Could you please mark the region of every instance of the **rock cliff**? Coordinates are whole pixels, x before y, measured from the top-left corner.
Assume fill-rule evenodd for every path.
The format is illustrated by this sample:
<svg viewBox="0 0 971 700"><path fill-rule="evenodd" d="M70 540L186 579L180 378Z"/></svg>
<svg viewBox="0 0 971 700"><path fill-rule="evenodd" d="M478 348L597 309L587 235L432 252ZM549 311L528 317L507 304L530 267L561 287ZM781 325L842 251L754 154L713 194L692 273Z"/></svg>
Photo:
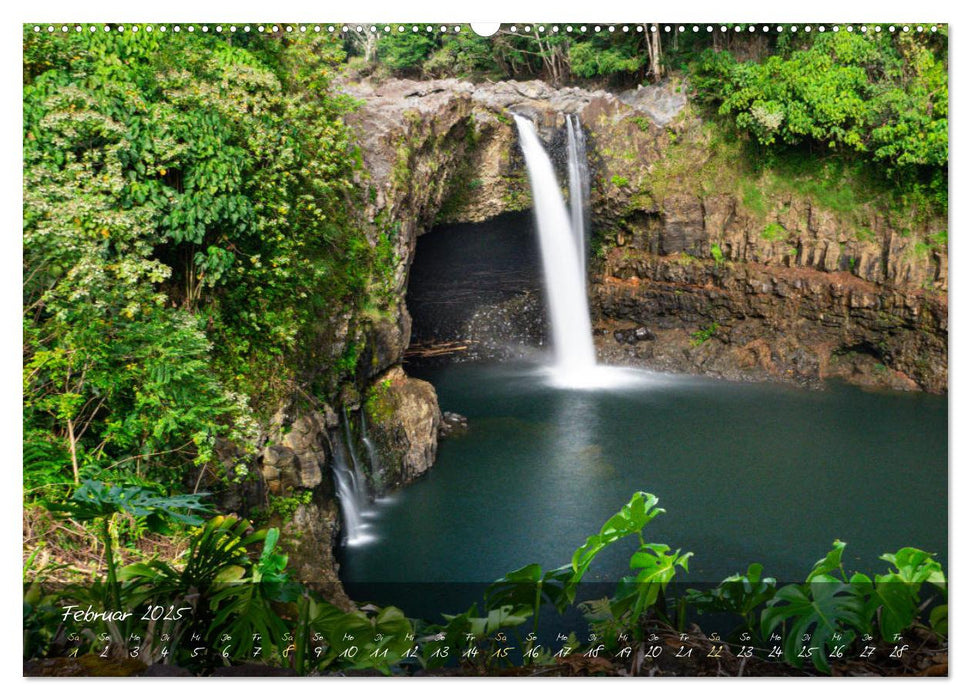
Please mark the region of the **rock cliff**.
<svg viewBox="0 0 971 700"><path fill-rule="evenodd" d="M360 102L349 121L357 133L365 170L359 185L366 191L364 216L370 245L390 247L384 304L355 319L343 319L347 344L358 348L356 385L341 388L339 402L350 425L344 432L334 411L322 406L284 409L260 456L264 481L271 494L304 494L287 523L293 569L344 605L333 552L340 523L330 474L333 439L361 439L365 421L381 467L369 477L375 490L394 487L423 475L434 461L443 420L434 387L407 375L401 365L411 336L411 318L404 301L418 237L439 222L475 222L531 207L531 198L511 112L531 117L556 161L564 161L565 114L577 114L586 133L592 177L591 208L594 235L587 283L601 360L675 371L701 372L735 379L775 379L813 385L832 375L870 386L946 392L948 323L946 222L927 217L904 220L875 201L845 198L840 187L811 188L811 178L786 183L771 173L752 174L735 151L727 150L694 113L683 85L674 82L619 94L570 88L556 90L538 81L475 84L454 80L345 83L339 87Z"/></svg>
<svg viewBox="0 0 971 700"><path fill-rule="evenodd" d="M880 200L850 199L809 187L813 178L782 182L778 176L748 172L737 151L726 153L687 101L685 85L675 82L618 94L574 88L556 89L537 81L471 85L457 80L394 81L344 86L362 105L355 115L367 170L372 174L369 219L395 222L397 348L388 355L399 360L407 343L410 320L402 302L417 237L437 222L478 221L531 205L524 167L510 113L525 114L535 121L555 160L563 160L564 114L578 114L587 136L592 175L591 210L595 239L589 289L602 359L677 371L703 372L727 377L789 380L812 384L835 374L862 384L942 392L947 386L947 254L945 221L889 213ZM632 344L615 340L614 332L638 326L659 330L655 339Z"/></svg>

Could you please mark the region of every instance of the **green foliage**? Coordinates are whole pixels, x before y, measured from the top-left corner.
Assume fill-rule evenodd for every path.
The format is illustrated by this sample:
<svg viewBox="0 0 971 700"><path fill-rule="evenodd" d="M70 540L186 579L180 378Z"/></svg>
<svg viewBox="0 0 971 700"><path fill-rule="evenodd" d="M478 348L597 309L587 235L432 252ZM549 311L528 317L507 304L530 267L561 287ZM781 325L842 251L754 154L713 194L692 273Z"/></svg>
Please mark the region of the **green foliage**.
<svg viewBox="0 0 971 700"><path fill-rule="evenodd" d="M640 637L640 626L636 624L643 614L656 605L663 611L665 606L663 597L667 586L676 574L678 567L688 572L688 560L693 553L681 554L681 550L670 551L669 546L662 544L641 544L640 548L631 556L630 567L636 574L621 579L611 604L611 611L618 620L624 619L628 616L631 623L635 624L635 637Z"/></svg>
<svg viewBox="0 0 971 700"><path fill-rule="evenodd" d="M756 612L776 594L776 581L772 578L762 578L762 565L753 562L748 568L745 575L737 574L726 578L716 587L704 592L689 588L684 597L687 603L704 612L712 612L733 613L741 616L743 629L751 633L758 633L756 621Z"/></svg>
<svg viewBox="0 0 971 700"><path fill-rule="evenodd" d="M193 512L203 512L209 510L200 500L207 494L196 494L162 497L140 486L110 486L96 481L85 481L74 493L70 499L64 502L49 502L45 504L53 513L61 513L79 522L98 523L98 534L104 547L107 572L105 587L95 586L93 590L104 596L99 602L120 608L122 596L118 581L111 528L111 521L116 514L127 513L138 518L143 518L150 529L156 532L167 532L167 521L172 520L191 525L202 521Z"/></svg>
<svg viewBox="0 0 971 700"><path fill-rule="evenodd" d="M571 72L580 77L587 78L607 76L620 73L635 73L643 66L646 58L635 42L609 43L596 39L584 42L577 42L570 46L569 57Z"/></svg>
<svg viewBox="0 0 971 700"><path fill-rule="evenodd" d="M931 584L945 592L945 578L940 564L933 559L933 555L918 549L908 547L891 554L883 554L880 559L892 563L895 568L887 573L874 576L867 603L866 612L869 619L878 616L880 636L887 641L893 641L895 636L911 625L917 615L921 586L926 583ZM938 622L942 617L946 623L947 605L937 607ZM857 578L869 587L870 579L859 573Z"/></svg>
<svg viewBox="0 0 971 700"><path fill-rule="evenodd" d="M589 568L597 554L610 544L634 534L638 536L641 546L645 546L642 531L647 524L665 511L657 506L658 499L652 494L644 492L636 492L625 506L605 522L598 534L588 537L585 543L574 552L570 565L573 571L566 593L571 603L575 595L576 586Z"/></svg>
<svg viewBox="0 0 971 700"><path fill-rule="evenodd" d="M267 411L307 362L319 374L317 353L325 314L365 304L388 251L369 246L356 215L361 194L354 180L362 162L343 118L355 105L329 88L330 77L344 55L334 37L315 35L288 42L261 36L112 32L49 34L24 30L24 421L31 443L28 472L32 482L75 480L104 470L152 480L176 491L189 470L209 464L217 437L247 445L256 438L256 412ZM347 367L327 367L326 373L339 373Z"/></svg>
<svg viewBox="0 0 971 700"><path fill-rule="evenodd" d="M158 612L146 630L144 620L105 623L112 639L125 640L134 634L143 637L142 658L175 663L201 672L243 658L292 667L299 672L375 669L388 675L414 663L430 669L445 665L450 657L434 653L443 648L468 650L461 662L486 673L492 665L514 663L513 657L496 653L500 647L518 646L528 664L549 664L554 660L534 644L540 607L550 604L562 613L574 600L578 586L599 553L634 534L640 543L630 560L631 575L622 578L612 598L584 602L579 606L598 634L633 633L635 639L643 638L643 616L652 613L666 621L665 591L679 568L686 571L690 555L644 540L643 529L662 511L653 495L639 491L574 553L570 564L544 572L536 563L511 572L487 588L483 614L476 605L437 624L409 620L398 608L367 605L351 611L340 610L297 583L286 573L287 557L278 551L279 530L252 531L249 523L234 516L216 516L193 531L182 562L148 561L125 566L118 574L118 605L131 609L141 606ZM703 612L730 613L742 617L742 628L771 645L773 633L782 632L785 659L799 668L809 658L820 672L829 671L831 660L842 658L855 637L878 625L883 638L889 641L915 623L926 604L918 602L922 585L946 594L942 567L926 552L909 547L880 557L893 568L871 579L858 572L849 577L843 565L844 543L837 541L824 558L814 564L805 582L776 589L775 579L762 577L762 566L753 563L744 575L730 576L711 591L689 590L677 604L679 622L688 604ZM53 639L43 630L58 627L61 604L112 601L106 586L98 583L61 594L46 594L34 583L25 592L25 654L41 655ZM107 513L152 508L177 512L189 501L157 502L147 494L93 487L80 493L77 516L105 519ZM947 634L947 602L930 609L929 624L938 634ZM226 645L195 655L188 640L194 635L220 639ZM182 614L162 616L157 600L182 604ZM533 618L533 633L522 637L515 632ZM87 629L91 649L97 642L93 629ZM582 647L573 637L566 643L577 650ZM95 505L84 494L93 489Z"/></svg>
<svg viewBox="0 0 971 700"><path fill-rule="evenodd" d="M538 564L531 564L509 573L489 586L486 593L485 605L487 610L497 610L504 611L504 617L513 611L519 611L518 615L522 617L532 616L534 621L533 632L537 633L540 607L545 603L551 604L560 612L566 609L575 594L575 584L571 584L574 573L568 565L544 572ZM481 628L484 635L487 625Z"/></svg>
<svg viewBox="0 0 971 700"><path fill-rule="evenodd" d="M764 215L766 210L766 206L763 192L757 184L747 180L743 185L742 200L744 206L758 215Z"/></svg>
<svg viewBox="0 0 971 700"><path fill-rule="evenodd" d="M786 229L780 224L776 222L771 222L764 227L760 235L763 239L771 242L775 242L785 240L788 235Z"/></svg>
<svg viewBox="0 0 971 700"><path fill-rule="evenodd" d="M308 489L300 489L291 495L283 496L269 495L269 505L266 510L266 516L278 515L284 522L288 522L299 507L311 503L313 496L313 491Z"/></svg>
<svg viewBox="0 0 971 700"><path fill-rule="evenodd" d="M723 264L724 260L724 256L720 246L716 243L712 243L710 249L711 255L715 262L716 266Z"/></svg>
<svg viewBox="0 0 971 700"><path fill-rule="evenodd" d="M345 43L349 66L358 74L369 72L377 76L391 74L434 78L449 77L488 79L543 77L557 84L571 77L629 84L641 78L646 68L646 37L640 32L575 34L532 31L502 31L491 37L480 37L466 27L460 33L432 31L412 31L412 25L387 25L390 31L348 33Z"/></svg>
<svg viewBox="0 0 971 700"><path fill-rule="evenodd" d="M66 502L52 502L47 505L52 511L65 514L72 519L82 522L89 522L99 519L109 519L117 513L128 513L136 517L144 517L153 531L162 532L167 519L190 525L198 524L203 520L192 512L204 512L210 509L201 500L209 494L202 493L167 496L159 496L152 491L140 486L109 485L93 481L85 481Z"/></svg>
<svg viewBox="0 0 971 700"><path fill-rule="evenodd" d="M727 51L705 51L692 63L693 83L699 97L717 106L720 114L732 117L738 129L752 137L761 146L779 153L787 147L806 146L832 151L851 158L861 155L888 178L904 196L918 201L930 198L938 209L947 210L948 119L947 52L931 34L815 32L805 46L784 49L760 61L739 61Z"/></svg>
<svg viewBox="0 0 971 700"><path fill-rule="evenodd" d="M611 176L610 182L616 187L621 188L626 187L629 183L628 178L616 174Z"/></svg>
<svg viewBox="0 0 971 700"><path fill-rule="evenodd" d="M866 631L865 602L861 588L856 581L847 581L842 566L842 554L845 544L837 540L828 555L816 564L807 578L807 583L799 585L794 584L781 588L769 602L762 615L762 634L765 639L785 621L787 625L783 646L786 661L800 668L805 658L809 658L819 671L829 671L829 655L843 645L849 645L857 633ZM840 579L830 574L835 570L840 571Z"/></svg>
<svg viewBox="0 0 971 700"><path fill-rule="evenodd" d="M125 594L131 606L147 604L154 600L178 601L192 611L177 620L163 620L164 631L176 643L200 632L210 639L222 639L231 645L233 653L252 659L255 645L262 647L262 660L282 659L288 627L273 607L273 602L293 600L297 592L285 573L287 557L274 551L280 534L276 529L252 531L248 521L232 516L217 516L198 528L192 537L181 569L159 560L129 565L121 570L120 577L126 584ZM186 661L193 666L216 662L217 655L210 652L211 657L197 661ZM259 542L263 545L259 557L253 560L248 549Z"/></svg>
<svg viewBox="0 0 971 700"><path fill-rule="evenodd" d="M364 407L369 421L375 424L384 424L393 416L395 408L394 397L391 391L392 381L390 377L386 377L382 381L375 383L367 390Z"/></svg>
<svg viewBox="0 0 971 700"><path fill-rule="evenodd" d="M390 675L393 666L408 652L413 643L411 639L413 626L400 609L393 607L360 609L349 612L344 612L323 601L312 601L307 605L306 624L307 633L306 646L308 652L305 664L318 668L375 669ZM341 653L349 646L349 637L352 644L357 647L357 653L351 658L342 657Z"/></svg>
<svg viewBox="0 0 971 700"><path fill-rule="evenodd" d="M384 38L378 42L377 56L387 67L395 71L405 72L419 70L422 64L431 54L436 47L435 37L424 32L415 32L407 31L403 33L396 32Z"/></svg>
<svg viewBox="0 0 971 700"><path fill-rule="evenodd" d="M697 347L711 339L720 327L718 323L714 322L707 327L694 332L691 334L690 345L693 347Z"/></svg>
<svg viewBox="0 0 971 700"><path fill-rule="evenodd" d="M848 577L841 560L846 544L837 540L828 554L814 565L804 584L794 584L781 588L768 602L761 619L762 634L765 638L785 623L786 633L783 647L786 660L799 668L807 657L819 671L829 671L830 658L842 658L841 648L848 647L858 634L868 633L875 621L884 641L895 641L895 636L914 624L919 612L919 598L922 584L931 584L945 593L945 580L941 566L929 553L913 548L904 548L893 554L884 554L881 559L894 564L894 570L871 579L859 571ZM936 629L946 633L947 605L935 606L930 622Z"/></svg>
<svg viewBox="0 0 971 700"><path fill-rule="evenodd" d="M656 607L661 612L664 608L663 594L679 567L687 572L687 563L692 553L681 554L679 550L672 552L667 545L644 542L643 529L664 510L656 506L657 498L650 493L636 492L625 506L605 522L598 533L589 537L573 554L570 564L544 572L538 564L532 564L510 573L490 586L486 596L486 608L492 612L501 611L502 617L511 616L524 621L532 615L535 633L540 607L547 602L561 612L574 602L579 585L597 556L607 547L631 535L637 535L639 547L630 560L631 575L623 577L618 583L616 592L609 602L610 615L615 624L623 621L634 628L635 636L641 634L637 622L643 614ZM596 612L599 624L610 624L600 610Z"/></svg>

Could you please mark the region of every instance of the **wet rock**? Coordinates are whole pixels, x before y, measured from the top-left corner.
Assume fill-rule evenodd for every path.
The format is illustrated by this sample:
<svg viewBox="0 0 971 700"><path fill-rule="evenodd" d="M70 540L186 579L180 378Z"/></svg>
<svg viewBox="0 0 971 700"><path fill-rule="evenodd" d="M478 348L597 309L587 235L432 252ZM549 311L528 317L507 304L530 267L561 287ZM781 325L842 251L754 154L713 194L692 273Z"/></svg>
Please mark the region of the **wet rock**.
<svg viewBox="0 0 971 700"><path fill-rule="evenodd" d="M290 448L279 445L271 445L264 448L262 455L262 475L269 492L274 495L282 495L286 488L296 486L299 482L297 457Z"/></svg>
<svg viewBox="0 0 971 700"><path fill-rule="evenodd" d="M614 331L613 336L618 343L634 344L643 342L656 340L656 334L645 326L640 326L635 328L618 329Z"/></svg>
<svg viewBox="0 0 971 700"><path fill-rule="evenodd" d="M641 253L637 256L617 250L607 255L606 272L637 267L640 275L636 284L610 276L590 287L591 308L597 323L610 330L611 343L597 342L602 359L669 371L698 372L727 378L770 379L817 386L826 377L838 376L860 385L942 392L947 390L947 299L943 296L867 283L848 272L824 272L803 268L772 267L756 263L721 263ZM650 353L618 351L632 344L633 322L651 329L657 336ZM832 353L856 352L859 347L869 359L853 365L829 361ZM707 337L698 335L697 331L716 324L718 329Z"/></svg>
<svg viewBox="0 0 971 700"><path fill-rule="evenodd" d="M296 459L299 469L296 475L297 485L303 488L312 489L323 481L323 472L327 465L326 429L326 416L315 411L300 414L290 425L290 430L282 439L283 446L290 449Z"/></svg>
<svg viewBox="0 0 971 700"><path fill-rule="evenodd" d="M663 203L664 223L660 241L660 254L667 255L684 252L693 255L700 256L708 254L708 238L705 232L704 212L700 200L692 195L674 195L666 198Z"/></svg>
<svg viewBox="0 0 971 700"><path fill-rule="evenodd" d="M340 519L338 505L334 499L315 493L311 503L299 505L287 523L279 523L283 528L283 535L280 540L282 549L288 556L287 569L292 579L300 582L319 593L328 601L344 610L350 610L354 607L342 587L338 574L339 568L333 551L338 540Z"/></svg>
<svg viewBox="0 0 971 700"><path fill-rule="evenodd" d="M364 361L366 366L365 370L368 377L373 377L400 361L404 351L408 344L411 330L411 320L405 308L398 316L398 322L386 317L378 318L372 322L366 346L368 350L367 357Z"/></svg>
<svg viewBox="0 0 971 700"><path fill-rule="evenodd" d="M443 412L441 422L439 428L439 437L443 438L466 432L468 429L468 418L462 415L454 412Z"/></svg>
<svg viewBox="0 0 971 700"><path fill-rule="evenodd" d="M324 425L327 430L331 430L339 426L339 418L337 414L331 406L325 404L322 410L322 413L324 417Z"/></svg>
<svg viewBox="0 0 971 700"><path fill-rule="evenodd" d="M498 303L480 305L473 313L463 328L461 337L471 342L466 357L471 360L494 359L504 360L517 359L528 359L536 355L537 349L547 343L547 332L544 303L539 292L527 291L512 298Z"/></svg>
<svg viewBox="0 0 971 700"><path fill-rule="evenodd" d="M420 476L431 467L435 460L441 415L435 390L430 383L407 376L401 367L394 367L373 382L368 389L364 406L371 436L385 466L385 486L392 486L410 481Z"/></svg>

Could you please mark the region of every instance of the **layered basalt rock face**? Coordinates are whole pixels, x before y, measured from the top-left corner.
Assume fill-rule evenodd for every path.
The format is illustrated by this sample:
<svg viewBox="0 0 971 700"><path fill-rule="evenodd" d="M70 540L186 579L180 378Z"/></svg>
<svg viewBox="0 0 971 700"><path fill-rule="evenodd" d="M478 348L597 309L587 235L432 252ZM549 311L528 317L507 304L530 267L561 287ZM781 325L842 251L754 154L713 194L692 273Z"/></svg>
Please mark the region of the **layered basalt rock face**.
<svg viewBox="0 0 971 700"><path fill-rule="evenodd" d="M589 270L590 295L601 360L675 371L699 372L731 378L772 379L813 384L837 375L859 384L941 392L947 388L947 249L938 232L947 222L928 220L903 227L875 204L864 203L850 211L828 208L815 197L777 187L752 194L732 180L744 170L742 162L720 162L707 148L708 134L685 100L686 86L674 83L615 94L571 88L557 90L537 81L476 85L455 80L397 81L346 88L364 103L357 113L365 164L372 175L371 219L398 221L396 293L403 299L417 236L441 222L474 222L530 207L529 191L510 112L533 118L555 159L565 138L564 114L577 114L586 133L592 174L591 213L596 240ZM615 333L640 326L653 329L655 338L634 343L616 340ZM397 311L398 339L406 345L411 321L402 303ZM717 167L723 172L712 181L701 180L692 173Z"/></svg>

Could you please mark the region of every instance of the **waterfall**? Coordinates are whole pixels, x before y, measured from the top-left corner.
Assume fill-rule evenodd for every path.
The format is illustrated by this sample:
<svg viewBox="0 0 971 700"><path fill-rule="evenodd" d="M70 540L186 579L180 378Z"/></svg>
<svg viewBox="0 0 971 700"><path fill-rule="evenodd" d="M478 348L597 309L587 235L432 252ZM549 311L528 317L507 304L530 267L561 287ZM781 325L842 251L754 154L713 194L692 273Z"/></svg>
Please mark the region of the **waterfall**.
<svg viewBox="0 0 971 700"><path fill-rule="evenodd" d="M567 114L566 118L568 142L568 164L571 224L578 248L581 276L586 279L587 226L586 205L589 199L590 187L588 164L587 165L585 136L578 115Z"/></svg>
<svg viewBox="0 0 971 700"><path fill-rule="evenodd" d="M368 457L371 475L376 478L382 471L380 462L373 441L369 438L367 430L367 424L364 409L361 412L361 427L362 441L366 449Z"/></svg>
<svg viewBox="0 0 971 700"><path fill-rule="evenodd" d="M368 502L368 495L366 478L361 469L353 444L349 420L345 412L343 437L337 433L332 436L333 454L333 469L339 501L344 523L344 545L351 546L361 544L370 540L366 533L367 525L363 520L365 514L364 509Z"/></svg>
<svg viewBox="0 0 971 700"><path fill-rule="evenodd" d="M533 199L544 270L544 280L552 330L557 380L568 384L596 365L590 317L587 301L583 258L578 240L582 240L582 230L574 232L551 162L532 122L518 115L514 115L527 168Z"/></svg>
<svg viewBox="0 0 971 700"><path fill-rule="evenodd" d="M352 473L356 488L355 492L358 494L360 507L366 506L367 501L367 485L366 478L361 467L361 463L356 451L351 431L350 419L345 410L344 421L345 442L353 469Z"/></svg>

